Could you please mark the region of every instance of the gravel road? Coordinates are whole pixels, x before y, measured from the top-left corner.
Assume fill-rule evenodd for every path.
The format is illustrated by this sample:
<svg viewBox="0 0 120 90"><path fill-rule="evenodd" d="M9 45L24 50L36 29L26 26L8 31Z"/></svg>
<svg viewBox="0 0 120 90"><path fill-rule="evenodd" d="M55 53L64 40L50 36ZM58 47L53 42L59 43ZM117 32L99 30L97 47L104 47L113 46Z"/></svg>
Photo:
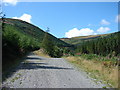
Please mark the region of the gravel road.
<svg viewBox="0 0 120 90"><path fill-rule="evenodd" d="M81 70L79 70L69 63L64 59L60 58L46 58L38 56L33 54L29 54L26 58L24 62L20 62L22 63L17 67L17 71L10 77L3 82L3 86L5 87L16 88L101 88L106 86L100 83L96 84L86 73Z"/></svg>

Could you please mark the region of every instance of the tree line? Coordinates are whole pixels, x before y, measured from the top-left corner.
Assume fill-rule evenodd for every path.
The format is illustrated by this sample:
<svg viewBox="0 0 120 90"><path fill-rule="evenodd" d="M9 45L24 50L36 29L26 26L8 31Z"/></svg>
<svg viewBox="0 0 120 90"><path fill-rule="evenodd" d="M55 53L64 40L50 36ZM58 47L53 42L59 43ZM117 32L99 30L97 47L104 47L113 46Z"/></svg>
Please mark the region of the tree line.
<svg viewBox="0 0 120 90"><path fill-rule="evenodd" d="M107 36L105 36L98 38L94 40L91 40L83 42L83 43L78 46L77 47L76 51L77 53L81 53L84 54L82 53L87 54L95 54L105 56L109 54L109 55L113 55L114 54L116 56L120 55L120 45L119 47L120 43L120 31L115 33L114 33Z"/></svg>

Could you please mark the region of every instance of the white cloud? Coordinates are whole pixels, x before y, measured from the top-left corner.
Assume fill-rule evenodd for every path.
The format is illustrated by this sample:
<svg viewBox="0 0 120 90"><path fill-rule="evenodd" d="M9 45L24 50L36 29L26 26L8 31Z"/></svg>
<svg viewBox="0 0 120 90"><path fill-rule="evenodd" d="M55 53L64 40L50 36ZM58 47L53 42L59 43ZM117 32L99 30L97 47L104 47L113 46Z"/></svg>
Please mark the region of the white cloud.
<svg viewBox="0 0 120 90"><path fill-rule="evenodd" d="M100 23L103 25L109 25L111 23L109 22L104 19L102 19Z"/></svg>
<svg viewBox="0 0 120 90"><path fill-rule="evenodd" d="M105 27L99 27L101 28L97 29L97 32L100 33L105 33L111 30L109 29L111 28Z"/></svg>
<svg viewBox="0 0 120 90"><path fill-rule="evenodd" d="M68 32L65 33L65 37L71 38L72 37L81 36L94 35L97 33L93 33L95 32L89 28L85 28L78 30L80 29L74 28L73 29L68 31Z"/></svg>
<svg viewBox="0 0 120 90"><path fill-rule="evenodd" d="M18 1L19 0L3 0L3 3L6 5L11 4L12 5L16 5Z"/></svg>
<svg viewBox="0 0 120 90"><path fill-rule="evenodd" d="M31 23L31 20L32 16L28 14L24 14L20 17L13 17L14 19L18 19Z"/></svg>
<svg viewBox="0 0 120 90"><path fill-rule="evenodd" d="M110 28L106 27L101 27L99 28L95 31L89 28L83 28L79 30L80 29L74 28L65 33L65 37L69 38L78 36L82 36L93 35L102 34L107 32L110 31Z"/></svg>
<svg viewBox="0 0 120 90"><path fill-rule="evenodd" d="M116 23L120 22L120 15L117 15L115 19L115 22L118 22Z"/></svg>

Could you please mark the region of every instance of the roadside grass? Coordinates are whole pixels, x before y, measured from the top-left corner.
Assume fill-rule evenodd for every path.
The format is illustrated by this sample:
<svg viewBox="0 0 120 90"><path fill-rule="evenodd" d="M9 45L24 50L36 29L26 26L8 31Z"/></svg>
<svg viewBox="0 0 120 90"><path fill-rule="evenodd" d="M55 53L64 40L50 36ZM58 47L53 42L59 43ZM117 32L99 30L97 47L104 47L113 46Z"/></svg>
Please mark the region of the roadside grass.
<svg viewBox="0 0 120 90"><path fill-rule="evenodd" d="M12 79L11 82L14 82L21 77L21 73L17 73L17 76Z"/></svg>
<svg viewBox="0 0 120 90"><path fill-rule="evenodd" d="M44 56L42 57L50 58L50 56L42 52L44 51L40 49L41 50L37 50L33 52L35 54L39 56Z"/></svg>
<svg viewBox="0 0 120 90"><path fill-rule="evenodd" d="M112 59L106 59L103 57L101 57L101 60L97 55L96 57L94 56L95 57L88 55L82 55L80 56L73 56L63 57L66 59L71 63L72 63L78 67L81 68L89 74L91 78L92 77L97 83L99 81L105 84L109 87L116 88L118 88L118 67L115 62L115 60L112 61Z"/></svg>
<svg viewBox="0 0 120 90"><path fill-rule="evenodd" d="M20 78L21 77L16 77L12 79L11 82L15 82L16 80Z"/></svg>

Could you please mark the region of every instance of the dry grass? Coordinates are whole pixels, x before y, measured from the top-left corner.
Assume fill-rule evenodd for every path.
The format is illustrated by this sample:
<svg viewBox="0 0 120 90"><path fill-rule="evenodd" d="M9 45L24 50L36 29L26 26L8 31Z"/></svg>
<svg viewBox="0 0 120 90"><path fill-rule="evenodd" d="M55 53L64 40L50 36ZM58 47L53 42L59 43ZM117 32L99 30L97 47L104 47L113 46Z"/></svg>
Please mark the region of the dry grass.
<svg viewBox="0 0 120 90"><path fill-rule="evenodd" d="M110 34L101 34L99 35L92 35L84 36L72 37L75 38L82 38L82 39L95 37L102 36L106 36Z"/></svg>
<svg viewBox="0 0 120 90"><path fill-rule="evenodd" d="M44 51L40 49L41 50L34 51L33 53L39 56L41 56L49 58L51 57L46 54L42 52Z"/></svg>
<svg viewBox="0 0 120 90"><path fill-rule="evenodd" d="M101 80L110 87L118 88L116 87L118 87L118 67L116 66L106 67L103 63L103 62L92 60L85 60L85 59L80 57L76 57L70 56L71 57L67 57L66 59L75 64L78 64L76 65L83 69L87 72L89 72L91 77L96 79L97 81Z"/></svg>

